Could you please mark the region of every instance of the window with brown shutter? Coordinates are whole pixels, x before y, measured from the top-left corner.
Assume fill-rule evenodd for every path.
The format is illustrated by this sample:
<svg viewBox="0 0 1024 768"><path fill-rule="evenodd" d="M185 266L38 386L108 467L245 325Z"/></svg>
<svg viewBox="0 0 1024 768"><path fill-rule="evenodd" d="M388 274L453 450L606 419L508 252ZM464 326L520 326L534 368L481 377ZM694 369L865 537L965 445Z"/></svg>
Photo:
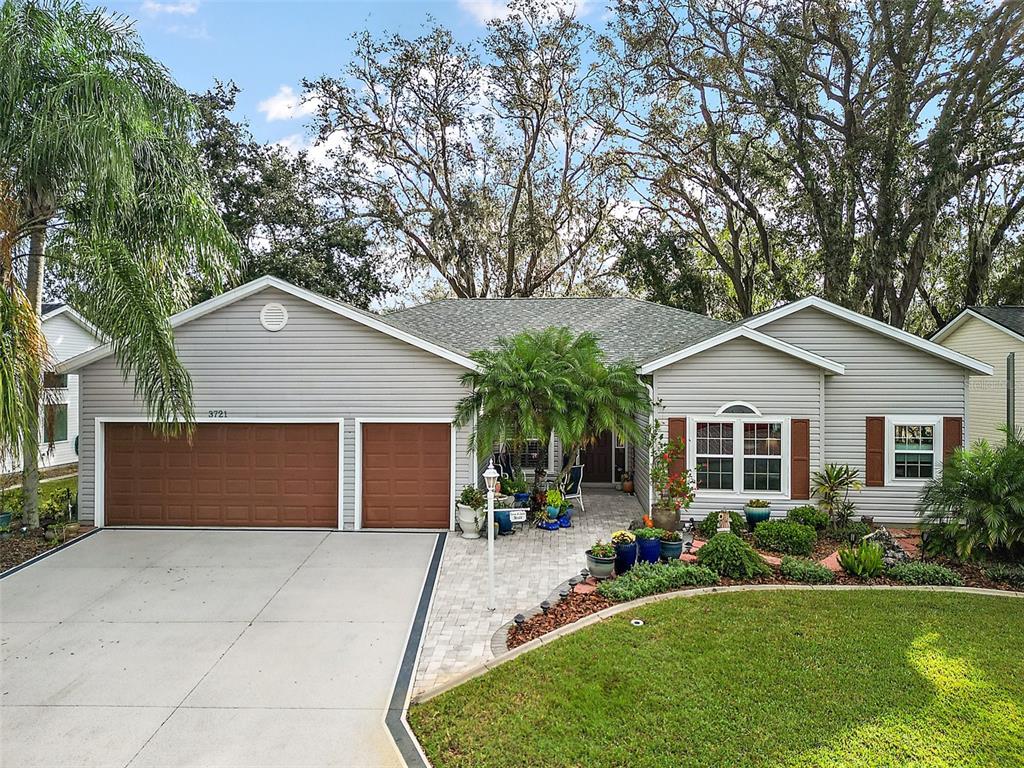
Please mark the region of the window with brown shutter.
<svg viewBox="0 0 1024 768"><path fill-rule="evenodd" d="M963 446L963 421L962 417L943 417L943 442L942 446L943 460L943 464L947 461L955 449Z"/></svg>
<svg viewBox="0 0 1024 768"><path fill-rule="evenodd" d="M810 419L791 419L791 439L790 444L791 464L790 499L810 499Z"/></svg>
<svg viewBox="0 0 1024 768"><path fill-rule="evenodd" d="M884 486L885 482L885 418L868 416L866 420L866 461L865 482L866 486Z"/></svg>

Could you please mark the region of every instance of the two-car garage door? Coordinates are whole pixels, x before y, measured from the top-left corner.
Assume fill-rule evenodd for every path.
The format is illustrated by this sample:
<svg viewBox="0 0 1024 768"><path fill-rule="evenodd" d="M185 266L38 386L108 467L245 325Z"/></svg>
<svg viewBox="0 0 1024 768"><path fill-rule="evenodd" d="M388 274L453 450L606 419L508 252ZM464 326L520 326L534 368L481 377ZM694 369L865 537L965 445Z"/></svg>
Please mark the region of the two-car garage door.
<svg viewBox="0 0 1024 768"><path fill-rule="evenodd" d="M105 525L280 527L337 527L339 516L339 423L198 423L191 439L159 437L147 424L110 422L103 424L103 485ZM448 527L450 500L450 426L446 424L362 424L362 527Z"/></svg>

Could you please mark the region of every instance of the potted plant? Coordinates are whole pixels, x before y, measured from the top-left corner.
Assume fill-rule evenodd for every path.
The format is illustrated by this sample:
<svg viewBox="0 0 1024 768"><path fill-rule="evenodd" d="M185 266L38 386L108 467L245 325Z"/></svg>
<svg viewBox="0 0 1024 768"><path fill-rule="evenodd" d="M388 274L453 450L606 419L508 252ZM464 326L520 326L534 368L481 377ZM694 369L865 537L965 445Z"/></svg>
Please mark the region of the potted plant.
<svg viewBox="0 0 1024 768"><path fill-rule="evenodd" d="M599 580L607 579L613 574L616 557L616 549L615 545L598 540L591 548L586 551L586 562L590 575Z"/></svg>
<svg viewBox="0 0 1024 768"><path fill-rule="evenodd" d="M759 522L763 522L769 519L771 514L769 501L760 499L751 499L744 505L744 512L748 526L753 527Z"/></svg>
<svg viewBox="0 0 1024 768"><path fill-rule="evenodd" d="M661 558L666 561L677 560L681 557L683 546L682 536L676 531L662 530L660 536L661 547L660 554Z"/></svg>
<svg viewBox="0 0 1024 768"><path fill-rule="evenodd" d="M624 530L620 530L612 534L611 540L615 548L616 555L615 564L615 570L616 574L621 575L629 571L635 563L637 558L637 547L636 538L632 532Z"/></svg>
<svg viewBox="0 0 1024 768"><path fill-rule="evenodd" d="M462 532L462 537L466 539L474 539L479 538L483 518L482 511L486 503L484 492L474 485L467 485L462 490L456 504L458 522Z"/></svg>
<svg viewBox="0 0 1024 768"><path fill-rule="evenodd" d="M528 484L522 471L520 470L513 476L506 476L503 480L502 486L507 494L511 494L516 504L523 505L530 501L530 496Z"/></svg>
<svg viewBox="0 0 1024 768"><path fill-rule="evenodd" d="M634 492L634 483L632 478L629 472L624 472L622 478L622 490L624 493L631 494Z"/></svg>
<svg viewBox="0 0 1024 768"><path fill-rule="evenodd" d="M557 519L561 514L562 508L564 504L564 498L561 492L556 489L552 489L547 492L546 506L547 514L550 519Z"/></svg>
<svg viewBox="0 0 1024 768"><path fill-rule="evenodd" d="M678 528L681 514L691 505L694 498L694 485L691 481L689 472L684 468L675 472L673 467L685 459L685 442L680 438L676 438L666 443L662 436L659 422L653 421L649 435L649 443L652 457L651 468L651 481L656 497L651 512L652 521L655 527L665 530L674 530Z"/></svg>
<svg viewBox="0 0 1024 768"><path fill-rule="evenodd" d="M633 531L637 541L638 553L638 561L653 564L659 561L661 554L661 542L660 537L663 531L662 529L655 527L647 527Z"/></svg>

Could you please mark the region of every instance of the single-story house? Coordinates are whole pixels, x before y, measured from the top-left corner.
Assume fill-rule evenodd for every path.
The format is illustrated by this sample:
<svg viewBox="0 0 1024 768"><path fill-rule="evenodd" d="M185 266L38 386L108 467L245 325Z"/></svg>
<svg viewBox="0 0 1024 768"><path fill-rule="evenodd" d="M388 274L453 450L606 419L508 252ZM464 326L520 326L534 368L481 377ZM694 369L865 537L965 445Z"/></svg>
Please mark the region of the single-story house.
<svg viewBox="0 0 1024 768"><path fill-rule="evenodd" d="M1017 431L1024 427L1024 350L1024 306L972 306L965 309L931 337L933 341L989 364L993 369L993 376L971 375L968 398L968 417L971 427L970 440L984 439L993 444L1003 444L1006 435L1000 430L1008 423L1007 399L1008 357L1013 352L1015 356L1014 370L1016 394L1014 406L1014 421Z"/></svg>
<svg viewBox="0 0 1024 768"><path fill-rule="evenodd" d="M40 468L47 468L75 464L78 459L76 448L79 432L78 375L49 371L44 374L44 386L48 390L40 415ZM58 364L100 344L99 333L77 312L64 303L48 303L43 305L40 321L52 362ZM17 472L21 470L20 458L0 466L0 473Z"/></svg>
<svg viewBox="0 0 1024 768"><path fill-rule="evenodd" d="M850 463L862 471L867 486L856 498L861 510L882 520L912 521L919 489L940 468L944 456L969 433L966 406L969 374L991 375L991 365L813 297L733 324L627 297L442 300L385 315L366 312L266 276L190 308L172 318L180 359L191 374L198 425L191 441L153 436L146 413L107 345L85 353L64 364L81 377L80 519L100 525L152 525L374 528L453 528L456 489L479 480L480 463L468 450L471 427L453 427L454 405L467 393L459 378L474 365L470 353L518 330L556 325L596 332L609 359L631 359L652 391L653 412L635 415L642 425L656 417L667 434L687 437L687 462L700 484L692 514L741 505L750 497L770 498L777 514L810 498L810 474L828 462ZM649 460L645 446L623 446L608 434L585 454L585 480L610 484L620 468L634 473L640 508L650 508ZM538 439L526 459L560 467L560 446Z"/></svg>

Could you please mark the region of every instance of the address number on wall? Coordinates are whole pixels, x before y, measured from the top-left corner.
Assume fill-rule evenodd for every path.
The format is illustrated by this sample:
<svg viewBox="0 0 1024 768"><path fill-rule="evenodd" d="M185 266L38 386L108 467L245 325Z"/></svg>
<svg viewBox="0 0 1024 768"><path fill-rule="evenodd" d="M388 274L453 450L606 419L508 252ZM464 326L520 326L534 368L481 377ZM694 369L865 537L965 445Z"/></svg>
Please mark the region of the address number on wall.
<svg viewBox="0 0 1024 768"><path fill-rule="evenodd" d="M227 410L216 409L208 411L208 418L227 418L228 414Z"/></svg>

